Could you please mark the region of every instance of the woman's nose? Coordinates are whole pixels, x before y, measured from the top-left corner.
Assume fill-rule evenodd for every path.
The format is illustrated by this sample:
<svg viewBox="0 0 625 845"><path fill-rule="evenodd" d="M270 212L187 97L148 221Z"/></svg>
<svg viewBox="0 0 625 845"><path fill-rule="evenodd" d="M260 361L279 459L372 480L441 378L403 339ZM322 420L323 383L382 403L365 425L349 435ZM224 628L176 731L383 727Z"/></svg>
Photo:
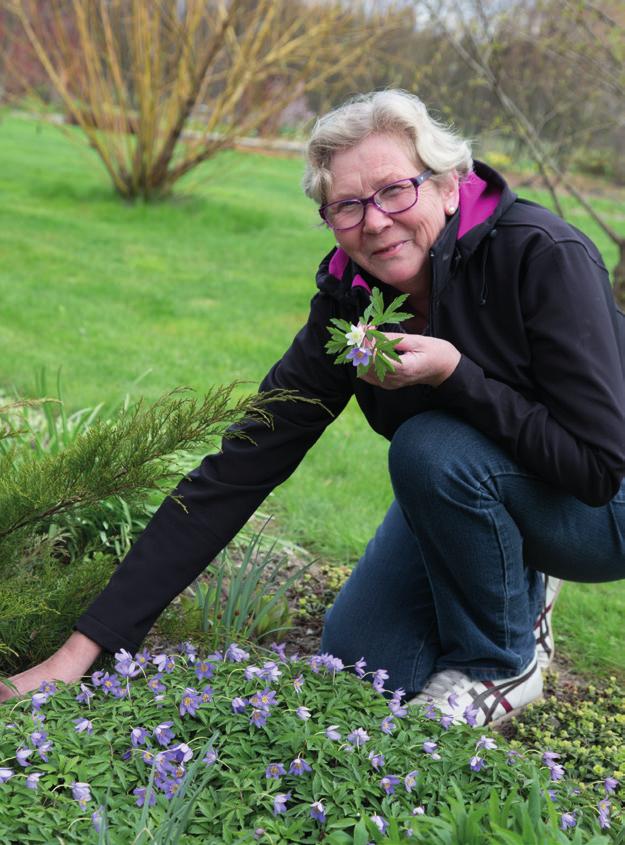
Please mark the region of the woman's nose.
<svg viewBox="0 0 625 845"><path fill-rule="evenodd" d="M392 225L392 218L387 214L376 206L372 201L366 206L363 224L363 231L370 233L377 233L382 231Z"/></svg>

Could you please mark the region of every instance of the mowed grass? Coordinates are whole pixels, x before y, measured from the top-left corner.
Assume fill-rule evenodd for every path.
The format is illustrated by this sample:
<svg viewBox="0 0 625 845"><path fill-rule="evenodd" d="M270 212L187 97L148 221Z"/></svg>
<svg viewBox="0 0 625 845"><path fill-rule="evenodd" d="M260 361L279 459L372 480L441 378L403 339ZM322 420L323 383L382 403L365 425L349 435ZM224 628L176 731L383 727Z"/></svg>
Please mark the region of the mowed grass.
<svg viewBox="0 0 625 845"><path fill-rule="evenodd" d="M118 399L128 391L151 399L182 384L201 392L211 385L244 379L252 391L305 320L319 260L334 244L330 234L318 226L316 211L299 188L303 168L301 160L228 152L205 164L181 184L171 201L152 204L125 204L114 195L105 172L90 149L65 137L56 127L6 115L0 126L0 290L2 295L0 385L32 394L35 369L45 367L50 377L61 366L67 404L73 409ZM262 511L278 515L281 536L338 563L354 563L392 499L386 468L387 443L369 430L356 406L352 403L311 451L294 476L268 499ZM607 585L566 585L556 615L560 649L586 672L625 675L625 664L619 630L625 608L625 588L621 582ZM594 225L571 209L571 221L594 237L611 265L616 253ZM621 203L602 200L612 225L625 235ZM529 197L546 203L546 197L533 191Z"/></svg>

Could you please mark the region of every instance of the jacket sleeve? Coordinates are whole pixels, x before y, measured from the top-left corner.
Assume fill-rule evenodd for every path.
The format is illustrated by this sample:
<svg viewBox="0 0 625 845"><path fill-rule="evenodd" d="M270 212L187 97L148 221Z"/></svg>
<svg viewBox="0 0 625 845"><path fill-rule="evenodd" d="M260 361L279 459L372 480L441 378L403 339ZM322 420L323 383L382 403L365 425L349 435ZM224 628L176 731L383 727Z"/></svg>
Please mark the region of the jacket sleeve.
<svg viewBox="0 0 625 845"><path fill-rule="evenodd" d="M187 586L192 582L234 536L270 492L290 475L327 426L345 407L352 390L346 367L335 366L324 350L327 334L326 327L336 305L328 297L318 294L313 300L308 322L296 337L286 354L271 370L260 385L261 392L277 388L296 390L301 396L318 400L317 404L301 402L276 402L270 408L273 419L272 427L247 422L239 426L251 440L225 438L220 453L210 455L178 485L174 493L183 503L184 507L168 496L103 591L76 623L76 628L111 652L121 648L136 649L162 610Z"/></svg>
<svg viewBox="0 0 625 845"><path fill-rule="evenodd" d="M537 389L530 399L508 385L490 377L475 361L463 356L454 374L436 390L440 406L454 411L508 450L520 464L544 480L591 506L603 506L616 494L625 471L625 384L622 355L622 316L615 309L606 269L594 259L581 241L552 242L531 254L521 281L521 303L532 360L532 376Z"/></svg>

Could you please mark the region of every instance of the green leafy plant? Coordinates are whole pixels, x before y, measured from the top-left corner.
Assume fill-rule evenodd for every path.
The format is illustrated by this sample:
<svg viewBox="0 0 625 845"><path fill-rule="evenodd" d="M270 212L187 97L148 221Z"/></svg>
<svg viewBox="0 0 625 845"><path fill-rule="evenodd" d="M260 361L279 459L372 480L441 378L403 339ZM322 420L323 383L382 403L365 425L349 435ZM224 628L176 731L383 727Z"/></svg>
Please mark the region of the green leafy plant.
<svg viewBox="0 0 625 845"><path fill-rule="evenodd" d="M397 323L410 318L413 314L399 311L400 307L407 298L407 293L395 298L389 306L385 307L382 292L377 288L373 288L370 302L358 324L354 325L342 319L332 317L331 324L328 328L331 338L326 344L328 354L336 355L335 364L350 363L357 367L359 376L367 373L372 365L379 380L383 381L386 375L394 370L393 363L400 360L395 348L400 339L389 339L377 328L386 324Z"/></svg>

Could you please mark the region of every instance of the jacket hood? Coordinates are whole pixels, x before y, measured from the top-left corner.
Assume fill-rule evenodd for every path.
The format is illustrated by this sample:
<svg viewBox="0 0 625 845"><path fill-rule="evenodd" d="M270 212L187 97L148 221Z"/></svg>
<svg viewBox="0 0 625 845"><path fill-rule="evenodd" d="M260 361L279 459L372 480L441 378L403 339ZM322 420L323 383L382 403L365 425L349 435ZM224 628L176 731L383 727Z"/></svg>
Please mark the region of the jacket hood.
<svg viewBox="0 0 625 845"><path fill-rule="evenodd" d="M460 185L458 210L449 220L433 247L433 251L445 265L451 265L452 260L464 263L477 248L483 240L496 234L496 223L515 201L516 196L499 173L480 161L474 161L474 169ZM368 303L371 288L376 285L383 290L388 287L351 260L345 251L337 245L321 262L316 278L317 288L343 304L351 306L358 315Z"/></svg>

